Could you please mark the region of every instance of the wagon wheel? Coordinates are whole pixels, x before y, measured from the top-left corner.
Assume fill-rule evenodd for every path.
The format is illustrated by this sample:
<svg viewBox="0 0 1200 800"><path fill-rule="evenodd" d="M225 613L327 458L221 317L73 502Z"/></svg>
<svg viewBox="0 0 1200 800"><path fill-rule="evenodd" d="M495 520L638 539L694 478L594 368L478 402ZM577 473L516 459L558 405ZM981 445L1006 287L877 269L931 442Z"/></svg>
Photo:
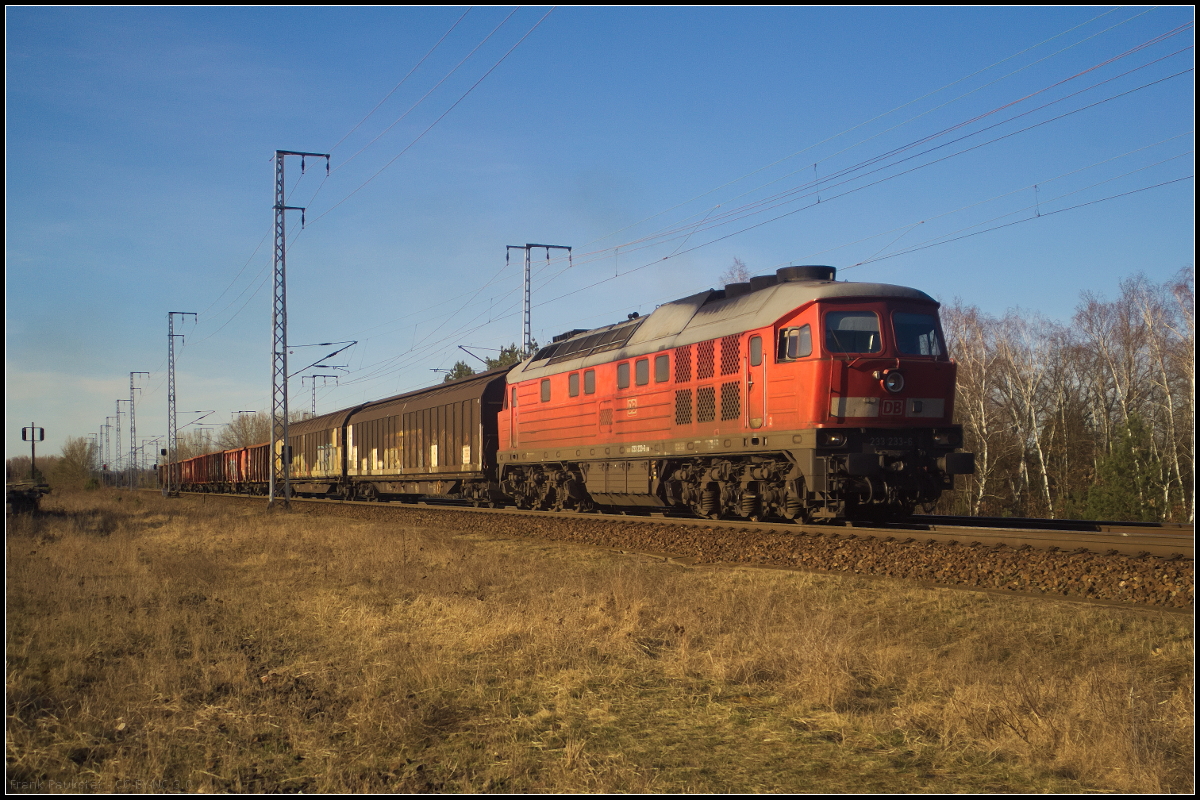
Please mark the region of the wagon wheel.
<svg viewBox="0 0 1200 800"><path fill-rule="evenodd" d="M379 494L376 488L373 484L363 484L358 491L358 495L360 500L368 502L379 502Z"/></svg>

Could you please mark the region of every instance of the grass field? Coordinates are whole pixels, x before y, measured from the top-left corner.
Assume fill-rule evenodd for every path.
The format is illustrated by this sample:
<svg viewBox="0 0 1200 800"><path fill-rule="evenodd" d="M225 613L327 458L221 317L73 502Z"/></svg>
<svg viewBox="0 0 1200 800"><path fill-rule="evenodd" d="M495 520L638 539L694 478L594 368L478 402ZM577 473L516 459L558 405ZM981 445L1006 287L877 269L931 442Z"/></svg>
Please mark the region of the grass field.
<svg viewBox="0 0 1200 800"><path fill-rule="evenodd" d="M690 568L651 558L535 541L497 539L484 530L447 531L265 511L261 506L102 491L49 496L42 517L9 518L7 532L7 787L9 791L612 792L1190 792L1193 785L1193 617L910 586L896 582L741 568Z"/></svg>

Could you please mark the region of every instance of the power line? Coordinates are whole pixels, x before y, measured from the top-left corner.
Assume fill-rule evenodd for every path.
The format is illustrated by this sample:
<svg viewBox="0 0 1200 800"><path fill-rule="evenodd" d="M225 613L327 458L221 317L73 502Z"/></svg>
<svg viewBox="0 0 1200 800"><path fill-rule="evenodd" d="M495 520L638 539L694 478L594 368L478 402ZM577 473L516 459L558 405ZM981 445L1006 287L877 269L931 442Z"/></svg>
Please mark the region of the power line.
<svg viewBox="0 0 1200 800"><path fill-rule="evenodd" d="M387 94L357 123L330 148L331 153L351 135L377 111L417 70L433 53L469 14L473 7L469 7L442 36L433 46Z"/></svg>
<svg viewBox="0 0 1200 800"><path fill-rule="evenodd" d="M519 40L490 68L447 109L433 122L381 168L359 186L314 219L314 224L345 202L364 188L414 146L464 100L497 68L507 59L512 52L529 37L556 8L550 10Z"/></svg>
<svg viewBox="0 0 1200 800"><path fill-rule="evenodd" d="M342 168L377 141L404 119L456 72L461 67L488 41L496 34L519 9L519 7L514 9L461 60L419 99L402 114L369 142L353 154L339 164L338 170Z"/></svg>

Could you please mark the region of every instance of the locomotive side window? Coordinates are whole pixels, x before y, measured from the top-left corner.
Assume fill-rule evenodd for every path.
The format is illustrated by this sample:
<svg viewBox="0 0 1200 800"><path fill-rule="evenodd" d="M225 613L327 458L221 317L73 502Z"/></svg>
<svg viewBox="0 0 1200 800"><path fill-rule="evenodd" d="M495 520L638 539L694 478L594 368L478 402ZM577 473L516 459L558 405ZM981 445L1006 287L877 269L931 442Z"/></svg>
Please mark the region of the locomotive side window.
<svg viewBox="0 0 1200 800"><path fill-rule="evenodd" d="M753 336L750 340L750 366L758 366L762 364L762 339L758 336Z"/></svg>
<svg viewBox="0 0 1200 800"><path fill-rule="evenodd" d="M617 370L617 379L618 389L624 389L630 387L630 367L628 362L625 362L618 365Z"/></svg>
<svg viewBox="0 0 1200 800"><path fill-rule="evenodd" d="M569 374L568 382L569 396L572 397L577 397L580 392L580 387L579 372Z"/></svg>
<svg viewBox="0 0 1200 800"><path fill-rule="evenodd" d="M777 361L786 361L806 357L812 355L812 347L811 326L807 324L797 328L788 328L780 331Z"/></svg>
<svg viewBox="0 0 1200 800"><path fill-rule="evenodd" d="M655 382L660 383L667 382L670 378L670 359L668 354L663 354L655 357Z"/></svg>
<svg viewBox="0 0 1200 800"><path fill-rule="evenodd" d="M542 379L540 383L540 398L543 403L551 401L551 393L550 380L548 379Z"/></svg>
<svg viewBox="0 0 1200 800"><path fill-rule="evenodd" d="M895 312L893 318L897 348L901 354L931 356L940 356L945 354L946 350L941 338L935 317L930 314L923 314Z"/></svg>
<svg viewBox="0 0 1200 800"><path fill-rule="evenodd" d="M832 353L875 353L881 350L880 330L878 316L872 311L850 311L848 312L828 312L825 316L825 349Z"/></svg>
<svg viewBox="0 0 1200 800"><path fill-rule="evenodd" d="M584 392L589 395L595 393L595 374L594 370L586 370L584 374Z"/></svg>
<svg viewBox="0 0 1200 800"><path fill-rule="evenodd" d="M635 379L636 385L641 386L649 384L649 359L640 359L635 362Z"/></svg>
<svg viewBox="0 0 1200 800"><path fill-rule="evenodd" d="M510 407L515 408L518 406L517 400L517 389L515 385L511 389L511 398Z"/></svg>

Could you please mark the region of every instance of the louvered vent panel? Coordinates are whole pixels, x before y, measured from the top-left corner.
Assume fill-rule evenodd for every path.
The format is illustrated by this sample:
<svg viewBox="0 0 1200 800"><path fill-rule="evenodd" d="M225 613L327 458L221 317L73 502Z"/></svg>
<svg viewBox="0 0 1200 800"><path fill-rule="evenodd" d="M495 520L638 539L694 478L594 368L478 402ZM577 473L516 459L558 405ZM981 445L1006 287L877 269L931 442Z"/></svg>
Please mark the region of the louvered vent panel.
<svg viewBox="0 0 1200 800"><path fill-rule="evenodd" d="M739 419L741 413L740 404L740 382L726 382L721 385L721 419L724 421Z"/></svg>
<svg viewBox="0 0 1200 800"><path fill-rule="evenodd" d="M688 389L684 389L675 391L675 425L690 425L692 422L692 392Z"/></svg>
<svg viewBox="0 0 1200 800"><path fill-rule="evenodd" d="M696 406L697 422L710 422L715 419L716 411L716 394L715 387L711 386L700 387L697 391Z"/></svg>
<svg viewBox="0 0 1200 800"><path fill-rule="evenodd" d="M737 374L739 363L739 355L738 351L740 340L739 335L732 335L721 338L721 376Z"/></svg>
<svg viewBox="0 0 1200 800"><path fill-rule="evenodd" d="M697 379L702 380L710 378L714 375L714 362L715 340L699 343L697 350Z"/></svg>
<svg viewBox="0 0 1200 800"><path fill-rule="evenodd" d="M675 378L675 383L685 383L691 381L692 367L692 347L688 345L676 349Z"/></svg>

